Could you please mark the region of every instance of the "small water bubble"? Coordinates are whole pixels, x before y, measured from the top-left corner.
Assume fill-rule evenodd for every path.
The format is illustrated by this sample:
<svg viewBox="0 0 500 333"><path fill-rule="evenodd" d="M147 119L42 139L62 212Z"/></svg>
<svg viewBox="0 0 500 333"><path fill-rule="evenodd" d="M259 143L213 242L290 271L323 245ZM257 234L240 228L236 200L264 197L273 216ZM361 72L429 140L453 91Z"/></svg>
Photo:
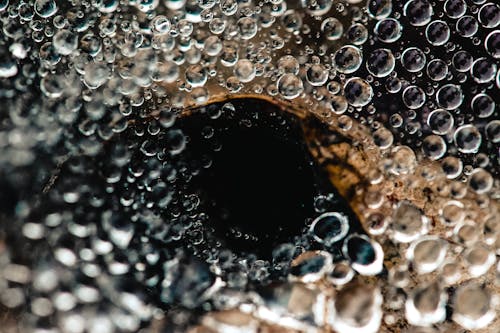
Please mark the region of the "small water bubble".
<svg viewBox="0 0 500 333"><path fill-rule="evenodd" d="M428 232L428 220L418 208L408 202L404 202L399 203L394 212L393 219L392 228L394 232L394 239L399 242L409 243L417 239Z"/></svg>
<svg viewBox="0 0 500 333"><path fill-rule="evenodd" d="M477 32L479 27L479 25L477 21L473 16L465 15L460 18L457 22L455 28L456 30L459 34L460 35L464 37L470 37L474 36Z"/></svg>
<svg viewBox="0 0 500 333"><path fill-rule="evenodd" d="M426 57L423 51L418 48L414 47L406 48L401 57L401 62L405 69L410 72L418 72L424 68L426 63Z"/></svg>
<svg viewBox="0 0 500 333"><path fill-rule="evenodd" d="M463 100L463 95L461 87L458 85L451 84L447 84L438 89L436 96L436 101L439 106L447 110L452 110L458 108L462 104Z"/></svg>
<svg viewBox="0 0 500 333"><path fill-rule="evenodd" d="M466 329L473 330L480 329L488 326L495 317L494 303L492 298L491 291L474 283L468 283L457 288L453 297L453 306L454 310L452 318L453 320Z"/></svg>
<svg viewBox="0 0 500 333"><path fill-rule="evenodd" d="M298 97L303 91L303 83L301 79L297 76L291 73L287 73L280 77L278 81L278 88L279 92L284 98L289 99L293 99Z"/></svg>
<svg viewBox="0 0 500 333"><path fill-rule="evenodd" d="M428 24L426 28L425 33L427 39L430 44L437 46L444 45L449 40L450 36L450 30L446 22L440 20L436 20Z"/></svg>
<svg viewBox="0 0 500 333"><path fill-rule="evenodd" d="M417 109L423 106L426 100L426 96L425 93L422 88L421 88L417 86L409 86L403 91L402 96L402 98L405 105L410 109Z"/></svg>
<svg viewBox="0 0 500 333"><path fill-rule="evenodd" d="M455 130L454 136L454 140L457 147L460 152L465 153L476 153L480 146L482 141L482 137L478 129L474 125L468 124L460 127Z"/></svg>
<svg viewBox="0 0 500 333"><path fill-rule="evenodd" d="M324 20L323 21L321 25L321 30L324 36L329 40L336 40L340 39L343 33L343 26L341 22L337 19L333 17L329 17Z"/></svg>
<svg viewBox="0 0 500 333"><path fill-rule="evenodd" d="M53 0L35 0L34 7L35 13L41 17L43 18L47 18L53 16L57 12L58 8L56 2Z"/></svg>
<svg viewBox="0 0 500 333"><path fill-rule="evenodd" d="M467 9L467 5L464 0L447 0L444 5L444 10L447 16L454 19L457 19L461 17L465 14Z"/></svg>
<svg viewBox="0 0 500 333"><path fill-rule="evenodd" d="M471 70L471 74L474 80L478 83L486 83L494 80L495 75L497 71L497 65L485 57L476 59L472 65Z"/></svg>
<svg viewBox="0 0 500 333"><path fill-rule="evenodd" d="M494 58L496 59L500 59L500 30L496 30L489 33L484 42L485 48L488 53Z"/></svg>
<svg viewBox="0 0 500 333"><path fill-rule="evenodd" d="M373 96L373 89L368 82L358 77L355 77L350 79L345 83L344 88L344 94L347 100L352 106L357 107L361 107L367 105L371 100Z"/></svg>
<svg viewBox="0 0 500 333"><path fill-rule="evenodd" d="M385 43L392 43L396 41L401 37L402 33L402 27L399 21L393 18L387 18L380 21L375 25L374 32L377 37L381 41Z"/></svg>
<svg viewBox="0 0 500 333"><path fill-rule="evenodd" d="M256 70L255 66L253 62L247 59L239 59L234 67L234 73L240 82L242 82L246 83L251 81L255 78L256 74Z"/></svg>
<svg viewBox="0 0 500 333"><path fill-rule="evenodd" d="M433 14L433 10L431 4L426 0L410 0L405 3L403 10L404 14L408 19L410 23L414 26L423 26L429 23Z"/></svg>
<svg viewBox="0 0 500 333"><path fill-rule="evenodd" d="M316 241L323 244L330 246L344 238L347 234L349 230L349 222L345 216L339 213L334 212L332 213L325 213L316 218L312 223L310 227L310 231Z"/></svg>
<svg viewBox="0 0 500 333"><path fill-rule="evenodd" d="M497 27L500 23L500 7L498 4L492 3L487 3L481 7L478 13L478 19L482 26L486 28L492 28Z"/></svg>
<svg viewBox="0 0 500 333"><path fill-rule="evenodd" d="M367 59L366 66L369 73L376 77L382 78L388 76L394 70L395 64L395 57L389 49L384 49L380 48L382 49L377 49L371 52Z"/></svg>

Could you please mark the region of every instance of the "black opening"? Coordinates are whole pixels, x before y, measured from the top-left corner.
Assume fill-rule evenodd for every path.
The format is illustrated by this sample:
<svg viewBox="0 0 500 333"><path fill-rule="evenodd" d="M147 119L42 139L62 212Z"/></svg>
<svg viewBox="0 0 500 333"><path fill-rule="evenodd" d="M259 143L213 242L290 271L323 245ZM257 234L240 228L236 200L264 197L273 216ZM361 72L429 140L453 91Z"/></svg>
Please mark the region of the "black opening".
<svg viewBox="0 0 500 333"><path fill-rule="evenodd" d="M263 256L270 256L274 246L301 234L307 219L315 217L313 205L315 195L321 192L324 187L329 185L328 179L321 174L308 152L300 125L292 115L283 112L273 105L264 101L249 99L231 101L235 109L218 104L211 105L187 117L179 119L176 125L190 138L182 155L187 165L203 165L208 160L212 161L210 167L201 168L190 180L187 186L189 192L198 194L201 203L199 209L207 214L209 227L213 228L217 237L228 247L235 251L250 252ZM218 118L213 117L223 110Z"/></svg>

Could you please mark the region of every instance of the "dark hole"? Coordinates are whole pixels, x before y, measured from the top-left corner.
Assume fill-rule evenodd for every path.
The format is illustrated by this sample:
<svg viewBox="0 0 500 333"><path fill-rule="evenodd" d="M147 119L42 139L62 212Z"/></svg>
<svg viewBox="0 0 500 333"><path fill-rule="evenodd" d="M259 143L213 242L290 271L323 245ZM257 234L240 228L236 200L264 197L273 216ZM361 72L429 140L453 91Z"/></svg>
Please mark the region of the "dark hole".
<svg viewBox="0 0 500 333"><path fill-rule="evenodd" d="M297 120L291 115L283 112L273 105L264 101L244 99L231 101L236 110L225 109L217 119L209 116L217 114L223 104L214 104L187 117L179 119L176 125L190 138L182 155L187 165L201 165L208 157L213 161L210 167L202 169L191 178L187 186L189 192L199 194L201 205L200 209L208 215L207 224L215 230L215 235L228 247L235 251L255 253L260 256L269 257L275 245L288 241L301 234L307 219L316 217L313 206L315 194L334 191L326 177L314 163L305 144L301 128ZM213 137L207 139L201 134L213 132ZM238 231L247 236L238 236Z"/></svg>

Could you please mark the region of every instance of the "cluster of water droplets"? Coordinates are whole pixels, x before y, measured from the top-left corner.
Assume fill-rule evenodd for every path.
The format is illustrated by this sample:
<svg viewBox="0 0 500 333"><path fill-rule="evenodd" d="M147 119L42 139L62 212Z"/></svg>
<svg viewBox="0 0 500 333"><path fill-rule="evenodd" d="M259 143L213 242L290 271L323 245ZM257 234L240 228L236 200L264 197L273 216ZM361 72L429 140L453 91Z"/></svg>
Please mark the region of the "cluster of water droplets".
<svg viewBox="0 0 500 333"><path fill-rule="evenodd" d="M499 110L500 4L484 0L331 1L325 0L280 1L222 0L72 0L0 0L0 101L0 169L2 212L7 212L9 226L0 235L10 244L23 244L22 251L0 249L0 301L6 308L22 311L24 328L36 332L133 332L155 320L165 319L164 310L179 304L186 309L218 310L250 302L243 290L275 280L291 283L268 299L253 294L257 310L247 311L260 318L272 321L272 311L308 322L310 314L287 312L276 304L305 284L328 281L339 293L327 302L314 293L309 296L330 309L327 319L315 313L311 325L360 332L375 332L380 325L393 329L405 321L409 332L435 332L434 324L452 330L459 326L469 330L485 328L499 319L494 288L498 292L500 225L498 217L500 133ZM349 134L355 123L365 126L382 159L369 176L369 187L363 192L362 219L368 235L350 233L348 219L334 209L322 208L328 197L316 198L317 219L312 219L298 238L274 248L271 261L222 249L216 238L208 238L203 214L195 214L201 200L174 187L177 179L188 179L195 169L181 164L188 138L174 124L184 106L201 105L224 94L264 95L297 103ZM384 259L389 281L376 286L358 285L355 278L382 273ZM206 110L213 119L234 110L231 104ZM194 312L180 311L174 320L190 324ZM414 193L432 187L436 197L423 198ZM209 141L214 133L208 126L202 134ZM367 312L364 318L355 313L362 308ZM210 168L210 159L197 168ZM399 194L398 185L408 190Z"/></svg>

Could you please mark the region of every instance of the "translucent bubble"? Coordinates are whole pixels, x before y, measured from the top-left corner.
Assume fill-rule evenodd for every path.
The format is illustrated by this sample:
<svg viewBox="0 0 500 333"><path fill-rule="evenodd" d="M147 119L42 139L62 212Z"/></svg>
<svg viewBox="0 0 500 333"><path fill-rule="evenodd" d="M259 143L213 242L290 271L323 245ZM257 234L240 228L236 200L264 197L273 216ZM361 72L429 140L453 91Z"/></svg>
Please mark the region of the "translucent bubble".
<svg viewBox="0 0 500 333"><path fill-rule="evenodd" d="M355 274L349 263L350 262L345 261L335 262L334 265L333 270L329 277L329 280L334 284L340 286L340 285L344 285L351 281Z"/></svg>
<svg viewBox="0 0 500 333"><path fill-rule="evenodd" d="M347 218L343 215L339 213L333 212L325 213L316 218L312 223L309 229L315 240L320 243L330 246L344 238L347 234L349 230L349 222Z"/></svg>
<svg viewBox="0 0 500 333"><path fill-rule="evenodd" d="M478 115L478 117L482 118L486 118L492 115L495 111L495 103L489 95L482 93L475 96L474 97L471 102L471 107L474 113Z"/></svg>
<svg viewBox="0 0 500 333"><path fill-rule="evenodd" d="M421 326L429 326L443 321L446 317L446 303L448 298L447 295L437 282L435 282L426 286L415 289L408 297L405 308L406 312L406 318L410 324Z"/></svg>
<svg viewBox="0 0 500 333"><path fill-rule="evenodd" d="M428 117L427 122L428 125L431 129L433 133L440 135L444 135L448 133L452 128L454 124L454 119L450 112L442 109L438 109L431 112Z"/></svg>
<svg viewBox="0 0 500 333"><path fill-rule="evenodd" d="M302 19L300 15L300 14L293 10L287 10L282 17L282 21L285 29L286 30L290 32L298 31L302 26Z"/></svg>
<svg viewBox="0 0 500 333"><path fill-rule="evenodd" d="M256 73L256 70L254 65L252 61L245 59L239 59L234 68L234 73L237 78L242 82L248 82L252 81L255 77Z"/></svg>
<svg viewBox="0 0 500 333"><path fill-rule="evenodd" d="M352 268L362 275L376 275L382 270L383 266L382 262L383 260L383 252L381 246L376 242L363 235L355 235L348 236L344 241L342 249L344 254L351 262Z"/></svg>
<svg viewBox="0 0 500 333"><path fill-rule="evenodd" d="M395 65L395 58L391 51L387 49L376 49L369 54L366 64L367 69L369 73L376 77L380 77L380 78L388 76L394 69Z"/></svg>
<svg viewBox="0 0 500 333"><path fill-rule="evenodd" d="M367 41L368 37L368 31L366 27L362 24L360 23L356 23L352 25L351 25L347 31L346 30L346 35L349 40L355 45L361 45L365 43Z"/></svg>
<svg viewBox="0 0 500 333"><path fill-rule="evenodd" d="M440 81L446 78L448 74L448 66L445 61L444 61L440 59L433 59L428 63L427 68L427 74L430 79L436 81Z"/></svg>
<svg viewBox="0 0 500 333"><path fill-rule="evenodd" d="M466 72L471 68L473 63L473 59L471 55L466 51L459 51L453 56L452 61L452 63L455 69L460 72Z"/></svg>
<svg viewBox="0 0 500 333"><path fill-rule="evenodd" d="M43 18L47 18L53 16L57 12L58 8L56 2L53 0L35 0L34 7L35 13L41 17Z"/></svg>
<svg viewBox="0 0 500 333"><path fill-rule="evenodd" d="M412 243L408 249L407 254L407 258L412 261L417 271L421 274L426 274L436 270L441 266L445 259L448 246L447 242L440 238L435 236L427 236L419 239Z"/></svg>
<svg viewBox="0 0 500 333"><path fill-rule="evenodd" d="M483 58L479 58L475 60L471 68L471 74L474 80L478 83L486 83L494 80L497 70L497 66L495 63L484 57Z"/></svg>
<svg viewBox="0 0 500 333"><path fill-rule="evenodd" d="M387 129L384 127L380 127L380 128L376 130L373 134L373 139L376 145L382 149L386 149L391 147L394 141L394 137L392 133Z"/></svg>
<svg viewBox="0 0 500 333"><path fill-rule="evenodd" d="M238 2L235 0L221 0L219 4L220 9L224 15L229 16L235 15L238 9Z"/></svg>
<svg viewBox="0 0 500 333"><path fill-rule="evenodd" d="M312 64L308 69L306 73L306 76L308 83L314 86L321 86L325 84L328 79L328 71L323 65L319 64Z"/></svg>
<svg viewBox="0 0 500 333"><path fill-rule="evenodd" d="M110 73L109 69L106 65L102 63L90 62L85 66L84 73L84 82L90 89L95 89L101 86L108 81Z"/></svg>
<svg viewBox="0 0 500 333"><path fill-rule="evenodd" d="M402 98L404 103L408 108L413 109L417 109L423 106L426 100L426 96L424 90L417 86L409 86L403 91L402 96Z"/></svg>
<svg viewBox="0 0 500 333"><path fill-rule="evenodd" d="M433 12L431 4L426 0L410 0L405 3L403 10L405 15L413 26L423 26L430 22Z"/></svg>
<svg viewBox="0 0 500 333"><path fill-rule="evenodd" d="M204 85L207 81L208 77L208 73L205 67L199 64L195 64L197 65L192 65L186 69L185 76L187 82L194 87L199 87Z"/></svg>
<svg viewBox="0 0 500 333"><path fill-rule="evenodd" d="M392 228L394 235L394 240L404 243L409 243L416 240L427 232L428 224L428 220L417 207L408 202L403 201L399 203L394 211L393 218Z"/></svg>
<svg viewBox="0 0 500 333"><path fill-rule="evenodd" d="M424 53L420 49L415 47L407 48L402 54L401 59L402 64L407 71L412 72L417 72L423 69L426 63L426 57Z"/></svg>
<svg viewBox="0 0 500 333"><path fill-rule="evenodd" d="M493 178L490 173L481 168L478 168L473 170L469 177L469 184L472 189L477 193L482 194L489 192L493 186Z"/></svg>
<svg viewBox="0 0 500 333"><path fill-rule="evenodd" d="M331 0L301 0L301 3L304 8L306 8L306 11L312 15L316 16L320 16L324 15L329 12L333 4Z"/></svg>
<svg viewBox="0 0 500 333"><path fill-rule="evenodd" d="M293 99L298 97L303 91L303 83L301 79L297 76L291 73L287 73L280 77L277 84L279 93L286 99Z"/></svg>
<svg viewBox="0 0 500 333"><path fill-rule="evenodd" d="M485 131L486 135L491 142L494 143L499 143L500 141L500 120L491 120L485 127Z"/></svg>
<svg viewBox="0 0 500 333"><path fill-rule="evenodd" d="M345 83L344 88L344 94L347 100L352 106L357 107L361 107L367 105L371 100L373 96L373 90L368 82L358 77L355 77L350 79Z"/></svg>
<svg viewBox="0 0 500 333"><path fill-rule="evenodd" d="M334 61L337 71L345 74L349 74L354 72L358 70L361 65L362 61L362 54L360 49L355 46L347 45L337 50L334 56Z"/></svg>
<svg viewBox="0 0 500 333"><path fill-rule="evenodd" d="M388 17L391 14L392 10L392 0L369 0L367 3L367 10L369 15L374 18L378 20Z"/></svg>
<svg viewBox="0 0 500 333"><path fill-rule="evenodd" d="M500 30L495 30L488 34L486 38L484 43L486 51L494 58L496 59L500 59Z"/></svg>
<svg viewBox="0 0 500 333"><path fill-rule="evenodd" d="M455 131L454 136L454 140L457 147L460 152L465 153L475 153L478 151L482 141L481 135L478 129L474 125L468 124L460 127Z"/></svg>
<svg viewBox="0 0 500 333"><path fill-rule="evenodd" d="M446 143L442 137L435 135L429 135L423 140L422 145L422 149L425 155L429 158L433 160L437 160L444 156L447 148Z"/></svg>
<svg viewBox="0 0 500 333"><path fill-rule="evenodd" d="M448 179L452 179L456 178L462 173L463 167L463 162L459 159L450 155L442 160L442 167Z"/></svg>
<svg viewBox="0 0 500 333"><path fill-rule="evenodd" d="M4 11L8 6L9 4L9 0L1 0L0 3L0 12Z"/></svg>
<svg viewBox="0 0 500 333"><path fill-rule="evenodd" d="M298 281L306 283L316 282L324 276L332 271L332 257L330 253L323 251L309 251L303 253L293 260L290 269L290 274L289 279L293 281Z"/></svg>
<svg viewBox="0 0 500 333"><path fill-rule="evenodd" d="M70 31L68 30L60 30L53 36L53 44L55 49L59 54L64 55L69 55L77 49L78 45L78 36Z"/></svg>
<svg viewBox="0 0 500 333"><path fill-rule="evenodd" d="M455 19L459 18L464 15L467 9L467 5L464 0L447 0L444 5L444 10L447 16L451 18Z"/></svg>
<svg viewBox="0 0 500 333"><path fill-rule="evenodd" d="M454 294L453 301L453 307L454 309L452 319L465 329L474 330L483 328L489 325L495 317L495 312L491 296L491 292L489 290L474 283L469 283L458 287Z"/></svg>
<svg viewBox="0 0 500 333"><path fill-rule="evenodd" d="M239 19L237 23L239 28L240 36L243 40L247 40L253 38L257 33L257 22L252 18L248 17L244 17Z"/></svg>
<svg viewBox="0 0 500 333"><path fill-rule="evenodd" d="M492 28L497 27L500 23L500 7L498 4L492 3L487 3L481 7L478 13L478 19L482 26L488 28Z"/></svg>
<svg viewBox="0 0 500 333"><path fill-rule="evenodd" d="M153 33L159 35L163 35L169 33L171 29L171 23L169 19L163 15L157 15L151 22L151 26Z"/></svg>
<svg viewBox="0 0 500 333"><path fill-rule="evenodd" d="M385 43L392 43L396 41L401 37L402 33L402 27L399 21L395 19L391 18L387 18L380 21L375 25L374 32L377 37L381 41Z"/></svg>
<svg viewBox="0 0 500 333"><path fill-rule="evenodd" d="M427 25L425 32L426 37L429 43L435 46L443 45L449 40L450 36L450 30L446 22L440 20L436 20Z"/></svg>
<svg viewBox="0 0 500 333"><path fill-rule="evenodd" d="M447 84L438 89L436 96L436 101L439 106L447 110L452 110L458 108L462 104L463 100L463 94L460 86L452 84Z"/></svg>
<svg viewBox="0 0 500 333"><path fill-rule="evenodd" d="M416 163L416 157L414 151L410 147L406 146L395 146L391 153L392 163L391 172L397 175L403 174L407 174L415 169Z"/></svg>
<svg viewBox="0 0 500 333"><path fill-rule="evenodd" d="M321 30L324 36L329 40L336 40L340 39L343 33L343 26L341 22L337 19L333 17L329 17L324 20L323 21L321 25Z"/></svg>
<svg viewBox="0 0 500 333"><path fill-rule="evenodd" d="M470 37L474 36L477 32L479 27L477 20L472 16L466 15L467 16L463 16L457 21L456 26L456 30L459 34L460 35L464 37Z"/></svg>
<svg viewBox="0 0 500 333"><path fill-rule="evenodd" d="M329 98L329 104L331 109L334 113L339 115L344 113L347 109L348 107L348 103L345 97L340 95L336 95Z"/></svg>
<svg viewBox="0 0 500 333"><path fill-rule="evenodd" d="M281 57L278 61L278 67L282 73L290 73L296 75L298 74L299 70L299 64L298 60L294 57L290 55L288 55Z"/></svg>

